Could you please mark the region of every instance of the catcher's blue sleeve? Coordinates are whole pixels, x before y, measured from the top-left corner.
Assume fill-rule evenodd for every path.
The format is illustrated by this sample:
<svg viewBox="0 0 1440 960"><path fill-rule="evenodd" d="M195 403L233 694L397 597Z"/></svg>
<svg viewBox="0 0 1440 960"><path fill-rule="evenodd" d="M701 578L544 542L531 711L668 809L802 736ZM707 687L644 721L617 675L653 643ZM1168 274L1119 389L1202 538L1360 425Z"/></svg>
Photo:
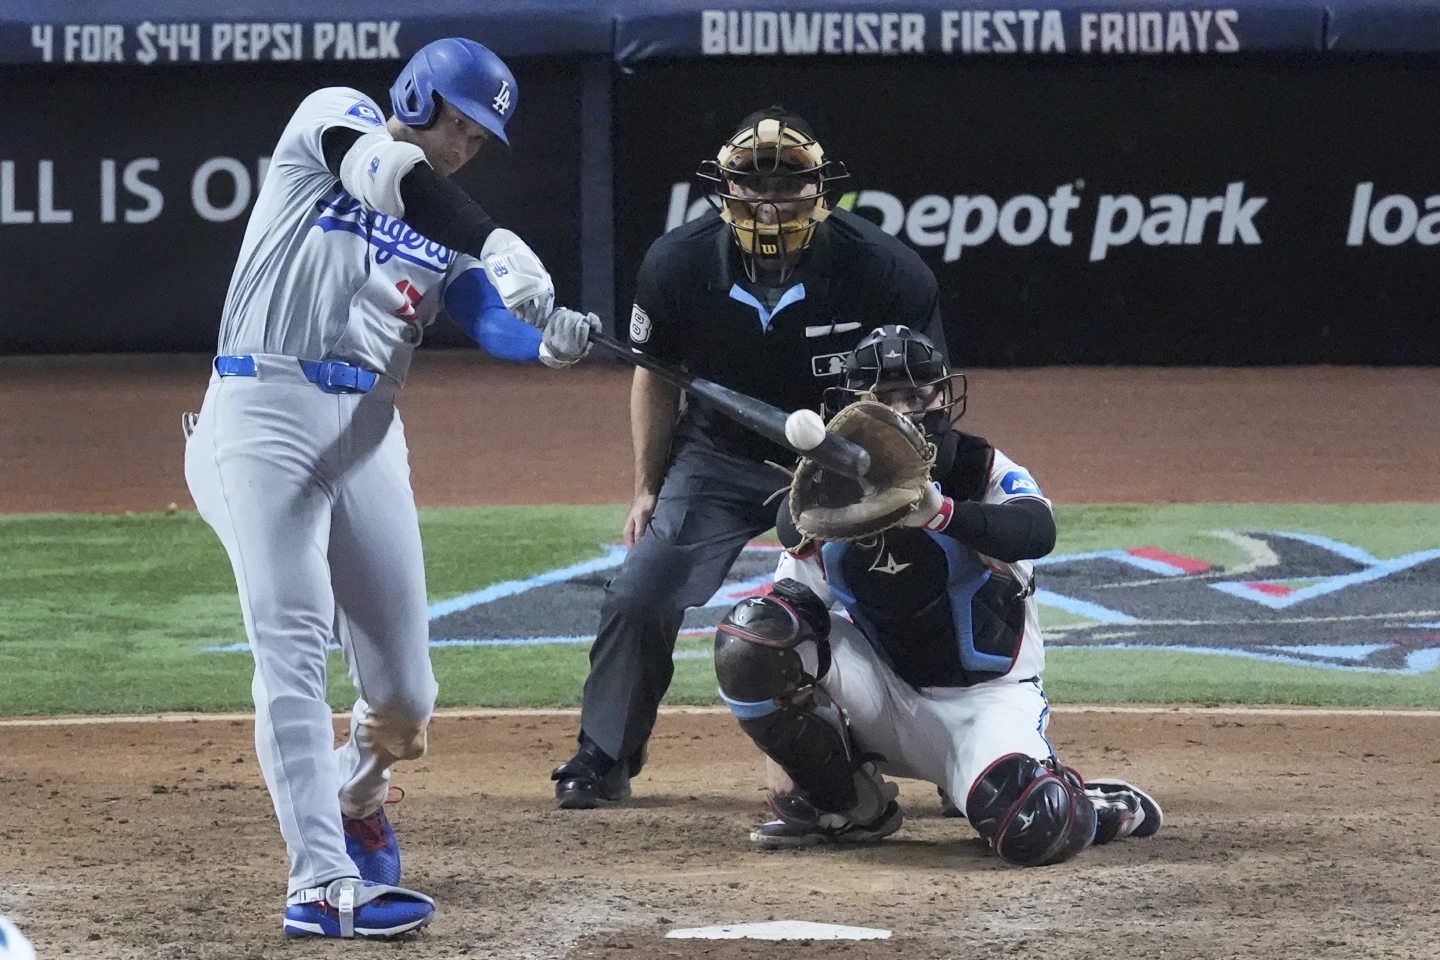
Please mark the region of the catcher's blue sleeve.
<svg viewBox="0 0 1440 960"><path fill-rule="evenodd" d="M504 305L500 296L481 269L473 268L465 271L449 283L444 296L445 307L467 334L490 355L499 359L517 362L539 362L542 332L515 317Z"/></svg>

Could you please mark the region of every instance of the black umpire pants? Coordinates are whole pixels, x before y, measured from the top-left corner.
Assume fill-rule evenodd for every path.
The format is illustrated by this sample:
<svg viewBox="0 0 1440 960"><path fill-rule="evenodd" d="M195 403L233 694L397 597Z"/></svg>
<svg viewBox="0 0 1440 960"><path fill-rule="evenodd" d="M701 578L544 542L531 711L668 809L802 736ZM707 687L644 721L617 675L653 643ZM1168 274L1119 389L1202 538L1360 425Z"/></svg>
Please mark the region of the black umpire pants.
<svg viewBox="0 0 1440 960"><path fill-rule="evenodd" d="M775 525L776 503L764 503L787 482L784 474L768 464L720 451L702 434L677 437L678 449L664 479L651 523L606 588L597 638L590 652L590 672L585 685L581 719L581 733L614 759L629 758L647 742L656 720L658 707L673 677L673 649L686 610L711 599L747 542Z"/></svg>

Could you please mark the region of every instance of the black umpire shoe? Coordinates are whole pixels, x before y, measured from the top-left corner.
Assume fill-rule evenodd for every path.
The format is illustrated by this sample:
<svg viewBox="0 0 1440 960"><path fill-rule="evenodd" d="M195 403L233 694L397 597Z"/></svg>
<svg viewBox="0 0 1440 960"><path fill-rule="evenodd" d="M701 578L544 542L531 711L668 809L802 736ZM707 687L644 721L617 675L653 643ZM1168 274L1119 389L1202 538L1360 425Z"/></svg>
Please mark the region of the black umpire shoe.
<svg viewBox="0 0 1440 960"><path fill-rule="evenodd" d="M645 752L643 746L628 763L621 763L611 758L590 740L584 740L580 749L572 759L556 768L550 776L556 783L555 792L557 807L561 809L591 809L624 800L631 795L630 780L644 764Z"/></svg>

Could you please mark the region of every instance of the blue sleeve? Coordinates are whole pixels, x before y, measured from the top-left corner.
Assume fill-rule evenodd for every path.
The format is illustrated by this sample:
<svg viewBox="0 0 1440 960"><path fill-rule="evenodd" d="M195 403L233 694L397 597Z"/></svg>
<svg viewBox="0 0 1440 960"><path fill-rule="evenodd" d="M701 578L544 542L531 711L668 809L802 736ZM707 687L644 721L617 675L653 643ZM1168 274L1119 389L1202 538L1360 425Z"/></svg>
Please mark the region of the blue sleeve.
<svg viewBox="0 0 1440 960"><path fill-rule="evenodd" d="M517 318L506 309L501 298L481 269L473 268L465 271L449 283L444 295L444 302L447 309L468 335L492 357L513 362L538 362L542 336L541 331Z"/></svg>

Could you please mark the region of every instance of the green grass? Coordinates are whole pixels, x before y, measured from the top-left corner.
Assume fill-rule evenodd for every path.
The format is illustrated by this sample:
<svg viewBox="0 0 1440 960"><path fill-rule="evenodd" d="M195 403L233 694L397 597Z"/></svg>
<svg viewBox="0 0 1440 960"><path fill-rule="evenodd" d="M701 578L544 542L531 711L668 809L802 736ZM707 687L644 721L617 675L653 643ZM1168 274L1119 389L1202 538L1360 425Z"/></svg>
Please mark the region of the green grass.
<svg viewBox="0 0 1440 960"><path fill-rule="evenodd" d="M125 515L0 515L0 715L246 709L249 705L249 655L204 653L202 647L244 640L230 567L216 538L194 513ZM1289 666L1221 656L1165 652L1052 649L1046 689L1059 701L1196 701L1424 705L1440 704L1440 673L1409 677ZM1151 545L1221 563L1240 560L1235 547L1205 532L1220 528L1296 530L1327 534L1386 557L1440 545L1440 505L1395 504L1370 506L1216 505L1061 507L1059 552ZM438 600L599 555L603 544L615 541L625 511L620 507L486 507L422 510L430 599ZM435 650L444 706L577 704L588 661L583 646ZM714 677L707 659L678 659L670 702L714 703ZM338 654L331 662L331 703L345 706L352 697ZM690 639L680 649L701 652L707 643ZM1067 619L1047 610L1047 624L1059 626Z"/></svg>
<svg viewBox="0 0 1440 960"><path fill-rule="evenodd" d="M0 702L0 714L127 713L179 710L215 711L248 708L250 657L204 653L203 647L245 641L232 572L219 541L196 513L108 515L0 515ZM599 544L613 541L625 514L621 507L427 509L421 513L431 600L462 594L493 581L528 576L599 553ZM332 703L343 704L354 698L338 655L330 670ZM562 700L559 678L548 688L539 674L533 680Z"/></svg>

